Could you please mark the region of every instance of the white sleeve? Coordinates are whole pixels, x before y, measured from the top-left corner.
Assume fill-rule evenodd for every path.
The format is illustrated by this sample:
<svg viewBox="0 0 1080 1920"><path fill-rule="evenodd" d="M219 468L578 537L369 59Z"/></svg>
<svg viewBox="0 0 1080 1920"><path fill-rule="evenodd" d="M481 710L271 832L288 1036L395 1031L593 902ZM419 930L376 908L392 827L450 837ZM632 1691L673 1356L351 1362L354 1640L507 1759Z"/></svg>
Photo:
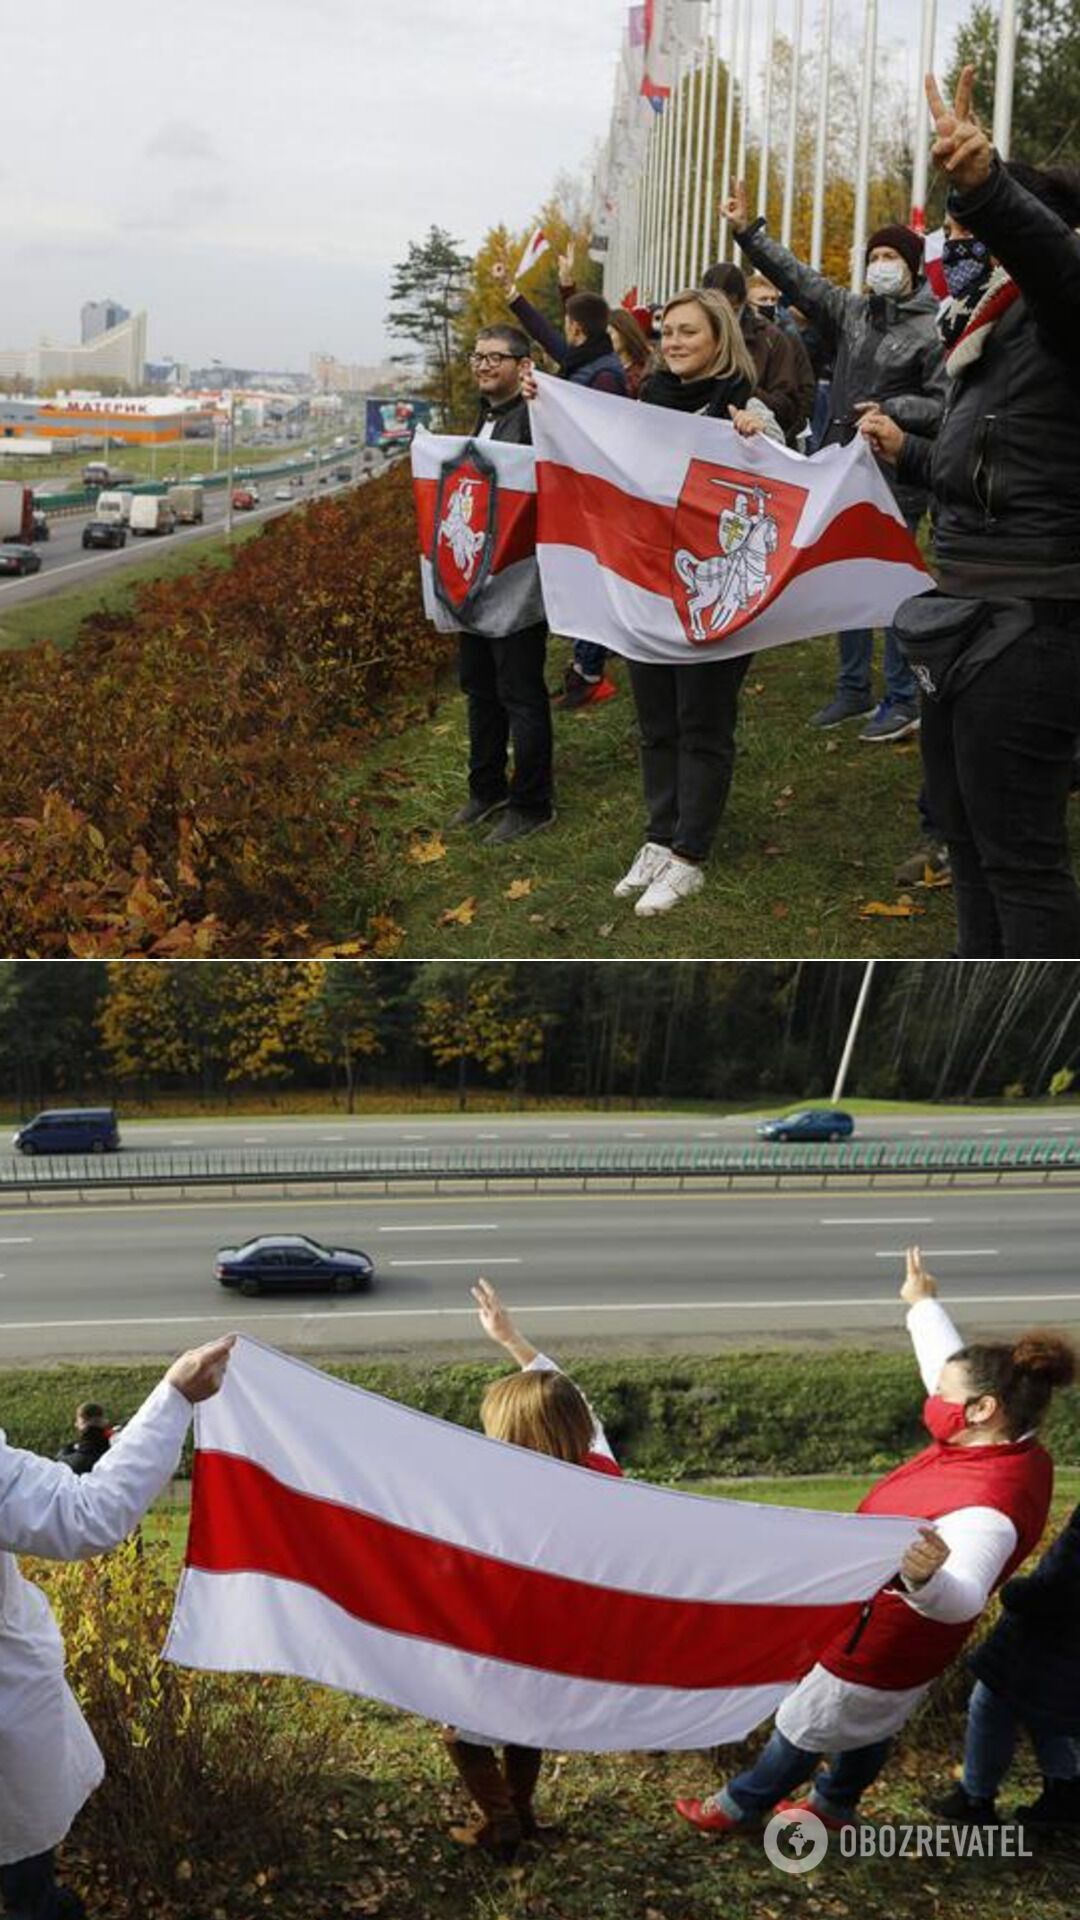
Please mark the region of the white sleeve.
<svg viewBox="0 0 1080 1920"><path fill-rule="evenodd" d="M995 1508L970 1506L941 1516L933 1524L951 1551L948 1559L924 1586L913 1592L904 1590L904 1597L913 1610L930 1619L950 1624L975 1619L983 1610L1004 1566L1016 1548L1017 1534L1013 1522Z"/></svg>
<svg viewBox="0 0 1080 1920"><path fill-rule="evenodd" d="M591 1447L592 1452L603 1454L614 1461L615 1457L603 1427L590 1403L585 1399L593 1419L593 1433ZM563 1371L554 1360L538 1351L523 1371Z"/></svg>
<svg viewBox="0 0 1080 1920"><path fill-rule="evenodd" d="M935 1298L924 1298L910 1308L907 1315L907 1324L922 1378L928 1394L935 1394L942 1368L965 1344L942 1303Z"/></svg>
<svg viewBox="0 0 1080 1920"><path fill-rule="evenodd" d="M785 435L774 414L767 404L758 395L752 395L747 401L745 410L761 420L764 437L780 445L786 445Z"/></svg>
<svg viewBox="0 0 1080 1920"><path fill-rule="evenodd" d="M52 1560L76 1560L112 1548L126 1536L168 1482L176 1468L192 1413L191 1403L170 1384L162 1380L125 1427L91 1473L76 1476L67 1465L7 1445L0 1438L0 1549L18 1553L33 1553Z"/></svg>

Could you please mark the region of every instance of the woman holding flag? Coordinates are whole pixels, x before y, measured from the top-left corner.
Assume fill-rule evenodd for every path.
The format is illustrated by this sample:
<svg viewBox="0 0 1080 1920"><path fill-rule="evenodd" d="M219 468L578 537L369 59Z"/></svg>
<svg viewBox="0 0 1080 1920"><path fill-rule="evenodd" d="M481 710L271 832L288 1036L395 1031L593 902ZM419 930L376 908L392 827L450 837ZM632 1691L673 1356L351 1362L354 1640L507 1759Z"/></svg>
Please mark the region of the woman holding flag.
<svg viewBox="0 0 1080 1920"><path fill-rule="evenodd" d="M903 1558L897 1578L866 1605L854 1631L839 1635L781 1705L769 1743L753 1764L706 1801L679 1799L675 1805L684 1819L708 1834L751 1832L776 1808L810 1810L834 1831L856 1822L858 1801L884 1767L891 1743L931 1684L956 1658L991 1595L1036 1548L1048 1516L1053 1478L1052 1461L1035 1436L1055 1390L1073 1382L1076 1358L1067 1340L1038 1330L1007 1344L964 1346L916 1249L910 1249L901 1297L909 1307L908 1327L927 1392L923 1413L931 1444L877 1483L860 1504L859 1512L918 1516L928 1522ZM831 1756L827 1771L815 1777L808 1800L793 1802L786 1797L810 1778L825 1753Z"/></svg>

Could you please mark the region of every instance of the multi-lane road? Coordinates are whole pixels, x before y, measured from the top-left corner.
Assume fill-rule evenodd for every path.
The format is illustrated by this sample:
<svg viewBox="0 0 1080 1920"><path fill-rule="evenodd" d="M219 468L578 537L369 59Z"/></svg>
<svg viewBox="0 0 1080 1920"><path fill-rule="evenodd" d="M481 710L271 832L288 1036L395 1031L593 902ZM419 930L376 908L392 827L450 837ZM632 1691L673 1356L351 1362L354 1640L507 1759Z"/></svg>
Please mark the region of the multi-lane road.
<svg viewBox="0 0 1080 1920"><path fill-rule="evenodd" d="M205 489L203 526L180 526L170 535L129 537L125 548L82 550L82 531L94 514L90 511L52 516L49 541L36 547L44 563L39 573L0 580L0 620L5 609L107 579L159 553L171 553L178 547L196 543L192 564L197 560L197 541L223 532L227 513L226 488ZM357 478L347 483L329 480L319 486L312 467L303 467L304 483L288 502L273 500L274 489L285 483L285 475L264 479L255 471L252 482L238 480L236 485L257 484L262 501L257 509L235 512L232 520L236 528L289 513L292 509L360 484L368 477L355 448L339 462L351 466ZM321 469L329 476L333 470L328 458Z"/></svg>
<svg viewBox="0 0 1080 1920"><path fill-rule="evenodd" d="M322 1197L159 1198L145 1204L56 1202L45 1208L13 1204L0 1211L0 1351L9 1363L75 1356L162 1355L232 1325L292 1349L325 1353L468 1345L480 1352L467 1288L481 1272L503 1287L536 1338L546 1344L699 1346L717 1339L850 1339L903 1337L897 1294L905 1245L918 1243L966 1327L1006 1328L1037 1320L1080 1327L1080 1279L1076 1269L1080 1188L1056 1185L968 1191L922 1189L902 1182L885 1190L674 1193L572 1192ZM220 1289L212 1272L217 1247L272 1231L297 1231L371 1253L378 1279L370 1296L241 1299ZM179 1128L174 1122L126 1132L154 1134L162 1146L214 1133L218 1142L351 1137L347 1122L314 1121ZM711 1131L703 1121L517 1121L464 1122L471 1135L567 1135ZM462 1122L426 1121L357 1123L366 1138L462 1131ZM721 1137L748 1123L717 1121ZM1010 1136L1026 1130L1009 1114Z"/></svg>

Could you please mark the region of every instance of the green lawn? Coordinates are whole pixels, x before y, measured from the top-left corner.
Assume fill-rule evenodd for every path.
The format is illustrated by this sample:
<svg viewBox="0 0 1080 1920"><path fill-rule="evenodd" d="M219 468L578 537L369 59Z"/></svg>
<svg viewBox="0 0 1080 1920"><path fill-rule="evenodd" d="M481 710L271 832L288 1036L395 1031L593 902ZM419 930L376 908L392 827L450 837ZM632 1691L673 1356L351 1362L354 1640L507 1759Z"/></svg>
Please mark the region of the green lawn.
<svg viewBox="0 0 1080 1920"><path fill-rule="evenodd" d="M175 474L179 481L196 472L206 476L227 471L227 457L219 445L217 469L213 464L213 440L209 439L163 444L154 449L139 445L111 446L107 456L109 465L134 474L138 480L161 478L167 473ZM99 446L75 451L70 447L43 457L4 455L0 460L0 479L20 481L35 486L46 482L58 492L81 488L84 465L107 457ZM237 446L235 454L236 467L284 463L288 459L307 456L308 446L317 443L314 434L304 440L275 445ZM360 447L333 449L324 443L323 461L354 459L361 453Z"/></svg>
<svg viewBox="0 0 1080 1920"><path fill-rule="evenodd" d="M420 862L410 856L441 830L466 793L465 702L450 684L431 722L376 748L344 788L365 802L371 828L364 862L343 866L327 904L326 927L332 938L343 938L373 910L390 913L406 930L401 953L429 957L714 957L728 954L917 957L950 953L954 935L950 889L918 890L910 917L859 917L866 903L898 904L892 871L920 839L915 804L920 778L918 746L862 744L851 728L823 735L806 723L832 690L835 647L828 639L777 649L754 663L744 688L736 779L702 894L664 918L642 921L610 891L644 838L634 716L624 668L614 665L620 696L597 708L555 717L558 820L552 828L507 851L487 849L478 833L445 834L445 856ZM565 647L555 642L550 651L549 684L561 675ZM462 920L445 922L441 916L468 903Z"/></svg>

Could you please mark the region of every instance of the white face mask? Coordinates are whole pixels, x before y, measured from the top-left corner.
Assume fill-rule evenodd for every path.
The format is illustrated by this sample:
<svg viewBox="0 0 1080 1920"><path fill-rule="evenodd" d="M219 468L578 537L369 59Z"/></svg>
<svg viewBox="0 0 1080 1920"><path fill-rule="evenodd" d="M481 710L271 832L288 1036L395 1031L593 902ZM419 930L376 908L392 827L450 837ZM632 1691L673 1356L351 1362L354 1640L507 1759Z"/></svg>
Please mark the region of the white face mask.
<svg viewBox="0 0 1080 1920"><path fill-rule="evenodd" d="M879 260L869 263L866 272L866 283L871 294L881 296L898 296L907 290L908 282L908 270L901 260Z"/></svg>

